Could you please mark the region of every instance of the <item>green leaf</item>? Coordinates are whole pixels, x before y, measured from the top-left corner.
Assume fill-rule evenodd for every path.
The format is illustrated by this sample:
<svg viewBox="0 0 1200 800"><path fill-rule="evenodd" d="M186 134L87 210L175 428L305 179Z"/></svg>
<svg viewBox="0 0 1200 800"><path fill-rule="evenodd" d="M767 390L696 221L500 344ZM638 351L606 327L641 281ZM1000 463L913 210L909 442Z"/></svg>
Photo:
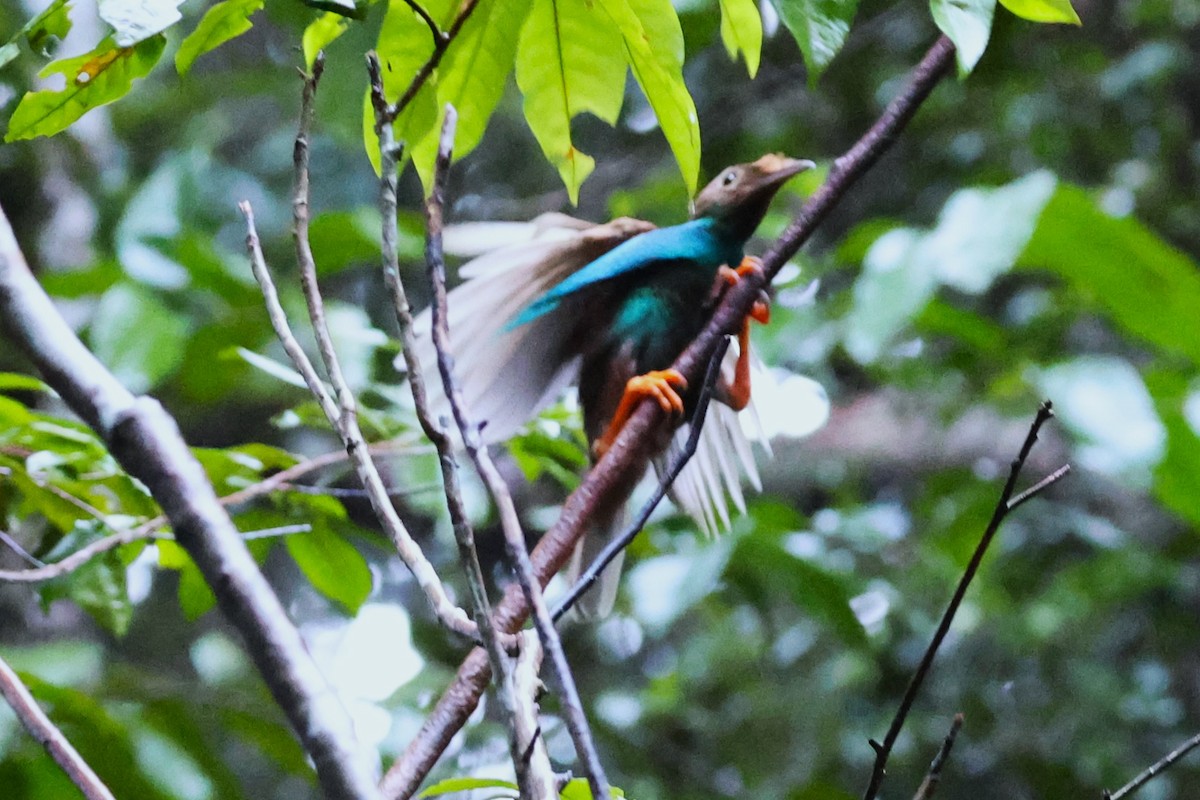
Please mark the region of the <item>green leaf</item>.
<svg viewBox="0 0 1200 800"><path fill-rule="evenodd" d="M434 797L459 792L464 792L479 789L503 789L515 792L519 791L519 787L514 783L497 779L475 778L453 778L441 781L429 787L420 794L418 798Z"/></svg>
<svg viewBox="0 0 1200 800"><path fill-rule="evenodd" d="M1017 16L1033 22L1046 23L1064 23L1076 25L1082 25L1081 21L1071 4L1069 0L1000 0L1001 5Z"/></svg>
<svg viewBox="0 0 1200 800"><path fill-rule="evenodd" d="M858 0L773 0L780 17L799 45L810 77L810 84L814 83L844 45L857 9Z"/></svg>
<svg viewBox="0 0 1200 800"><path fill-rule="evenodd" d="M126 565L117 551L111 550L91 559L73 572L43 584L40 588L43 605L47 606L56 599L70 599L86 611L103 627L119 638L126 633L132 617L132 609L125 583ZM112 534L113 530L99 520L89 519L77 522L75 526L44 558L48 563L58 561L94 541Z"/></svg>
<svg viewBox="0 0 1200 800"><path fill-rule="evenodd" d="M182 612L189 621L194 621L216 606L216 599L199 569L184 548L173 540L160 540L157 544L160 567L179 571L178 598Z"/></svg>
<svg viewBox="0 0 1200 800"><path fill-rule="evenodd" d="M349 24L347 18L343 15L332 12L327 12L305 28L302 39L306 68L311 70L317 55L345 32Z"/></svg>
<svg viewBox="0 0 1200 800"><path fill-rule="evenodd" d="M1194 366L1200 365L1200 337L1184 333L1195 329L1196 310L1200 308L1200 265L1134 219L1109 217L1081 188L1061 184L1042 212L1035 233L1021 257L1022 264L1049 270L1066 279L1082 297L1092 302L1123 329L1170 355L1187 357Z"/></svg>
<svg viewBox="0 0 1200 800"><path fill-rule="evenodd" d="M1156 495L1166 506L1193 524L1200 524L1200 432L1188 418L1187 411L1189 404L1194 405L1200 402L1200 386L1181 373L1158 370L1145 375L1147 387L1155 401L1157 411L1167 432L1167 449L1155 472L1153 488Z"/></svg>
<svg viewBox="0 0 1200 800"><path fill-rule="evenodd" d="M118 47L130 47L162 32L172 26L182 18L177 8L184 0L98 0L98 12L100 17L114 29L112 37Z"/></svg>
<svg viewBox="0 0 1200 800"><path fill-rule="evenodd" d="M449 102L458 112L453 155L456 161L471 152L481 139L491 116L501 99L514 63L519 33L529 11L529 3L524 0L480 0L479 5L461 30L439 68L437 91L438 121L412 149L412 159L427 191L430 186L438 147L443 109Z"/></svg>
<svg viewBox="0 0 1200 800"><path fill-rule="evenodd" d="M31 20L0 49L0 67L4 66L19 54L17 42L21 37L25 38L31 50L40 54L47 55L52 40L62 40L70 30L72 25L69 15L70 9L70 0L54 0L44 10Z"/></svg>
<svg viewBox="0 0 1200 800"><path fill-rule="evenodd" d="M34 377L16 373L0 372L0 392L27 391L53 393L52 389L42 381Z"/></svg>
<svg viewBox="0 0 1200 800"><path fill-rule="evenodd" d="M334 274L351 266L366 264L377 266L380 256L379 241L381 226L378 210L368 207L361 207L352 211L335 211L322 213L313 219L310 228L310 242L319 276L324 277ZM406 232L397 231L403 239Z"/></svg>
<svg viewBox="0 0 1200 800"><path fill-rule="evenodd" d="M693 100L683 80L684 41L677 13L669 0L597 0L615 22L623 37L627 56L634 76L654 111L664 134L674 154L689 193L694 195L697 189L701 146L698 119Z"/></svg>
<svg viewBox="0 0 1200 800"><path fill-rule="evenodd" d="M312 531L285 536L285 542L289 553L313 586L325 596L341 605L347 612L354 614L370 594L373 581L371 572L363 556L350 542L330 528L324 520L314 519Z"/></svg>
<svg viewBox="0 0 1200 800"><path fill-rule="evenodd" d="M562 789L559 797L563 800L591 800L592 794L588 782L586 778L572 778ZM610 785L609 787L610 797L615 799L624 798L625 794L621 789Z"/></svg>
<svg viewBox="0 0 1200 800"><path fill-rule="evenodd" d="M750 78L755 77L760 63L763 30L761 17L757 3L752 0L720 0L721 18L720 34L727 52L731 58L736 60L739 53L743 53Z"/></svg>
<svg viewBox="0 0 1200 800"><path fill-rule="evenodd" d="M575 146L570 129L570 121L579 114L590 113L611 125L616 123L624 97L626 62L620 34L610 18L597 7L580 0L533 0L519 39L516 59L516 79L524 98L523 109L526 120L550 163L557 168L573 204L577 203L580 186L594 168L594 160Z"/></svg>
<svg viewBox="0 0 1200 800"><path fill-rule="evenodd" d="M210 7L196 27L181 43L175 57L176 71L181 75L186 75L197 58L226 42L249 31L252 26L249 17L263 7L265 0L225 0Z"/></svg>
<svg viewBox="0 0 1200 800"><path fill-rule="evenodd" d="M956 45L956 56L960 75L969 74L985 51L990 35L996 0L931 0L931 9L934 20L938 27Z"/></svg>
<svg viewBox="0 0 1200 800"><path fill-rule="evenodd" d="M101 297L90 326L90 342L96 355L127 388L136 393L148 390L179 367L186 343L188 324L186 320L167 307L153 295L130 284L118 284Z"/></svg>
<svg viewBox="0 0 1200 800"><path fill-rule="evenodd" d="M53 62L40 73L41 78L63 73L67 80L67 87L60 91L44 90L25 94L11 117L5 139L10 142L58 133L90 110L118 99L129 91L134 80L147 75L161 57L166 39L159 34L130 47L117 47L111 37L107 38L92 52L72 59Z"/></svg>

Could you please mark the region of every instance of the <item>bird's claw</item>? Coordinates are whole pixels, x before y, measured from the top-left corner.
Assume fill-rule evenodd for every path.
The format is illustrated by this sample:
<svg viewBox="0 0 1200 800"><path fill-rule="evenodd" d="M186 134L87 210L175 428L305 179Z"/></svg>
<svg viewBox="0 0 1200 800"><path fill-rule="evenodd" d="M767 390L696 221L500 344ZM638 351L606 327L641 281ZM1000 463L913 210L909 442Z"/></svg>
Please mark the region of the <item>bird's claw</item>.
<svg viewBox="0 0 1200 800"><path fill-rule="evenodd" d="M678 415L684 413L685 405L679 392L687 390L687 381L681 373L673 368L668 370L653 371L632 378L627 382L624 393L612 420L604 434L592 444L592 451L595 458L599 459L608 451L641 399L648 397L654 399L667 415Z"/></svg>

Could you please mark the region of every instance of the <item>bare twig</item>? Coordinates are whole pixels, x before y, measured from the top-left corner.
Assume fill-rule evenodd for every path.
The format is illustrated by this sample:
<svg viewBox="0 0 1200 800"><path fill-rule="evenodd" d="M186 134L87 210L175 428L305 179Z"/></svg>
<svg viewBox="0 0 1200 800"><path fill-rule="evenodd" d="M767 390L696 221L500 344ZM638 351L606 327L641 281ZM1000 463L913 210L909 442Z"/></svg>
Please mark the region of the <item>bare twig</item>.
<svg viewBox="0 0 1200 800"><path fill-rule="evenodd" d="M337 397L336 404L292 332L263 256L250 203L242 202L239 206L246 218L248 231L247 242L254 274L260 285L272 325L286 351L320 405L331 425L341 438L359 479L367 491L375 514L424 593L439 621L448 629L474 640L478 640L478 629L463 610L451 602L435 570L400 520L367 447L358 424L356 401L342 373L325 320L323 301L317 284L315 264L308 239L308 193L309 181L307 135L312 115L312 101L321 70L322 58L317 58L312 76L305 79L300 125L295 148L295 188L293 206L297 258L310 317L322 358Z"/></svg>
<svg viewBox="0 0 1200 800"><path fill-rule="evenodd" d="M426 25L429 29L431 33L435 50L445 46L447 35L441 31L437 23L423 6L415 0L405 0L406 3L413 11Z"/></svg>
<svg viewBox="0 0 1200 800"><path fill-rule="evenodd" d="M1103 800L1120 800L1134 793L1151 780L1164 772L1194 749L1200 745L1200 734L1197 734L1184 742L1157 762L1148 767L1128 783L1115 792L1104 791L1102 796Z"/></svg>
<svg viewBox="0 0 1200 800"><path fill-rule="evenodd" d="M104 439L115 458L129 474L142 481L168 517L179 539L214 592L223 614L241 633L250 656L314 762L325 796L347 800L378 797L373 776L377 769L377 758L358 747L347 712L318 669L299 635L219 502L199 463L188 449L173 418L151 397L134 397L82 344L29 271L6 216L0 210L0 325L70 407Z"/></svg>
<svg viewBox="0 0 1200 800"><path fill-rule="evenodd" d="M714 388L720 374L721 364L728 346L728 339L714 352L691 419L689 435L683 448L675 454L668 467L661 476L654 492L645 502L629 525L603 549L570 589L560 600L553 613L554 620L559 621L574 604L596 581L601 573L636 537L696 450Z"/></svg>
<svg viewBox="0 0 1200 800"><path fill-rule="evenodd" d="M0 542L7 546L23 560L35 568L42 568L46 566L45 563L33 556L13 537L5 531L0 530Z"/></svg>
<svg viewBox="0 0 1200 800"><path fill-rule="evenodd" d="M954 64L954 46L947 38L941 36L910 75L908 82L869 131L837 162L824 186L804 204L797 217L763 260L766 282L775 276L855 182L893 142L928 95ZM641 463L642 456L637 445L659 421L661 412L654 403L642 403L603 459L564 504L559 521L543 536L532 555L533 564L543 585L565 564L595 508L608 499L632 465ZM407 749L388 773L383 786L386 797L407 797L413 794L457 731L465 724L490 679L486 655L477 649L464 660L454 680ZM727 292L705 329L675 364L690 380L697 377L720 341L743 320L757 298L761 284L746 279ZM513 630L529 613L522 592L514 590L496 608L497 624Z"/></svg>
<svg viewBox="0 0 1200 800"><path fill-rule="evenodd" d="M111 792L37 703L29 690L4 659L0 656L0 692L11 707L27 731L48 753L87 800L116 800Z"/></svg>
<svg viewBox="0 0 1200 800"><path fill-rule="evenodd" d="M915 795L913 800L931 800L940 782L942 769L948 760L957 736L962 726L964 718L962 713L957 713L954 718L950 729Z"/></svg>
<svg viewBox="0 0 1200 800"><path fill-rule="evenodd" d="M867 789L864 793L864 800L874 800L885 776L887 760L917 695L932 665L933 660L950 628L951 624L993 538L1012 507L1010 503L1021 471L1038 437L1040 429L1053 415L1051 402L1043 401L1017 456L1012 462L1009 475L994 509L992 516L975 549L929 644L908 685L895 715L882 743L870 739L870 743L875 752L874 765ZM1053 473L1060 477L1067 472L1061 469ZM1048 485L1054 481L1043 481L1039 485Z"/></svg>
<svg viewBox="0 0 1200 800"><path fill-rule="evenodd" d="M433 53L418 71L406 89L394 104L388 105L384 99L383 120L390 125L405 109L432 75L449 47L478 6L479 0L465 0L451 26L439 37L435 36ZM381 149L383 144L381 139Z"/></svg>
<svg viewBox="0 0 1200 800"><path fill-rule="evenodd" d="M593 797L606 798L609 794L607 780L598 756L572 674L529 556L520 522L508 487L479 436L479 428L473 421L454 376L452 358L449 351L448 315L444 258L442 240L445 182L451 158L456 114L452 106L447 106L435 170L433 188L425 205L427 226L426 260L434 297L432 312L434 343L443 386L459 431L471 459L497 507L506 544L506 550L528 604L533 610L534 622L544 650L548 653L557 682L564 715L579 757L583 763Z"/></svg>

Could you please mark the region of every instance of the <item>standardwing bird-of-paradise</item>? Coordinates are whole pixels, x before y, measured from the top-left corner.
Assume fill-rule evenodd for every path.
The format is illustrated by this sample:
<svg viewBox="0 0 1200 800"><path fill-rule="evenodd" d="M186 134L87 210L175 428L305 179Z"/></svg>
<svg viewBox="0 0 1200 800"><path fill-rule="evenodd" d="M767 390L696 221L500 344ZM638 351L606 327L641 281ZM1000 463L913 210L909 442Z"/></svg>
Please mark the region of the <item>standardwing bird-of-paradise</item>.
<svg viewBox="0 0 1200 800"><path fill-rule="evenodd" d="M777 191L788 178L814 166L812 162L769 153L755 162L727 167L698 194L691 221L663 228L625 217L598 226L559 214L544 215L531 223L534 235L526 241L486 253L460 268L465 282L448 294L448 321L455 376L485 442L501 442L557 398L568 385L576 383L593 464L610 447L639 400L649 397L667 411L666 421L643 450L658 470L665 468L671 452L686 440L686 421L699 392L670 366L706 323L722 288L760 266L742 252ZM743 325L725 360L697 451L671 488L671 498L709 532L729 522L726 493L742 511L741 473L757 486L757 471L737 414L750 403L749 319L767 320L765 294ZM626 502L645 472L645 467L628 472L615 499L593 516L571 562L570 577L577 577L624 525ZM612 609L621 567L619 556L575 607L581 617L600 617ZM418 357L429 375L436 375L436 355L429 336L430 312L417 317ZM431 404L445 414L446 400L431 379Z"/></svg>

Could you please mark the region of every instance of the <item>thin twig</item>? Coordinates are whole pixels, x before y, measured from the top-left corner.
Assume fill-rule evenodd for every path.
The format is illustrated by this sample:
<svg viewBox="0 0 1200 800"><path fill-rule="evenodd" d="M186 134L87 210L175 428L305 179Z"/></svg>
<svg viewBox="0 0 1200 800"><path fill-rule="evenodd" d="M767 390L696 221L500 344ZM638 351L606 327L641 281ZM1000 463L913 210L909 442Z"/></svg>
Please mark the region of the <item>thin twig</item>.
<svg viewBox="0 0 1200 800"><path fill-rule="evenodd" d="M4 659L0 656L0 692L11 707L27 731L48 753L87 800L115 800L114 796L65 736L49 718L37 703L29 690Z"/></svg>
<svg viewBox="0 0 1200 800"><path fill-rule="evenodd" d="M13 537L7 532L0 530L0 541L8 547L26 562L36 568L45 568L45 563L33 556Z"/></svg>
<svg viewBox="0 0 1200 800"><path fill-rule="evenodd" d="M957 713L954 718L951 727L922 782L914 796L914 800L931 800L940 782L942 770L950 755L957 736L963 724L964 718L962 713Z"/></svg>
<svg viewBox="0 0 1200 800"><path fill-rule="evenodd" d="M1194 749L1200 745L1200 734L1197 734L1180 745L1157 762L1147 768L1128 783L1115 792L1104 791L1102 796L1103 800L1121 800L1135 792L1155 777L1161 774Z"/></svg>
<svg viewBox="0 0 1200 800"><path fill-rule="evenodd" d="M824 186L805 203L790 226L763 259L766 282L775 276L864 172L886 151L940 80L950 71L954 62L954 45L945 36L939 38L912 72L906 84L877 121L844 156L838 159ZM540 540L531 557L543 586L566 563L596 508L608 501L633 465L642 463L642 454L636 446L659 422L661 412L654 403L642 403L623 429L612 448L563 505L559 521ZM411 796L476 707L490 679L486 656L480 649L468 654L457 674L416 737L388 773L381 787L388 798ZM743 280L726 293L703 332L692 342L674 366L692 380L706 367L713 350L746 317L762 286L757 280ZM522 591L513 589L496 607L497 624L514 631L529 613Z"/></svg>
<svg viewBox="0 0 1200 800"><path fill-rule="evenodd" d="M1041 428L1053 415L1051 401L1044 401L1039 408L1017 457L1012 462L1009 475L989 521L960 579L929 644L907 687L896 713L882 743L869 740L876 756L868 786L863 796L865 800L874 800L885 776L887 761L916 697L932 665L933 660L950 628L968 588L979 568L989 546L1000 526L1010 511L1010 502L1021 471L1038 437Z"/></svg>
<svg viewBox="0 0 1200 800"><path fill-rule="evenodd" d="M655 490L642 506L629 525L602 550L570 589L560 600L553 612L553 620L559 621L578 600L596 581L605 568L636 538L653 512L696 451L707 412L729 342L725 341L713 354L690 421L689 435L682 449L674 455L668 467L661 476Z"/></svg>
<svg viewBox="0 0 1200 800"><path fill-rule="evenodd" d="M415 0L405 0L406 4L410 7L417 16L420 17L429 29L433 38L433 45L435 49L444 46L446 34L441 31L437 23L423 6Z"/></svg>
<svg viewBox="0 0 1200 800"><path fill-rule="evenodd" d="M1007 505L1007 511L1011 512L1039 494L1050 486L1066 476L1071 470L1070 464L1065 464L1046 476L1035 484L1011 499Z"/></svg>
<svg viewBox="0 0 1200 800"><path fill-rule="evenodd" d="M250 203L242 202L239 206L247 220L247 244L254 274L261 287L270 320L278 338L343 443L360 481L368 492L373 510L401 558L412 573L438 619L448 629L474 640L478 640L478 630L465 611L451 602L439 577L398 516L359 428L354 397L342 373L325 320L323 303L316 280L316 268L308 238L308 191L309 181L307 135L313 112L312 105L322 60L318 58L312 75L306 78L302 101L301 121L295 148L295 188L293 204L297 258L310 317L321 355L337 397L336 404L292 332L263 256Z"/></svg>
<svg viewBox="0 0 1200 800"><path fill-rule="evenodd" d="M458 35L479 4L479 0L466 0L449 28L439 38L435 38L433 53L418 71L406 89L400 96L395 104L387 105L385 100L383 111L383 119L390 126L405 109L432 75L450 45Z"/></svg>
<svg viewBox="0 0 1200 800"><path fill-rule="evenodd" d="M533 610L534 622L544 650L549 654L568 728L585 771L594 798L609 797L608 782L596 750L575 682L527 550L523 531L508 487L480 438L478 426L474 423L453 373L453 363L449 348L448 311L442 238L445 183L451 159L456 113L448 104L435 168L433 188L425 205L427 225L426 260L433 293L433 341L444 389L460 434L470 457L497 507L506 544L506 550L527 601Z"/></svg>

